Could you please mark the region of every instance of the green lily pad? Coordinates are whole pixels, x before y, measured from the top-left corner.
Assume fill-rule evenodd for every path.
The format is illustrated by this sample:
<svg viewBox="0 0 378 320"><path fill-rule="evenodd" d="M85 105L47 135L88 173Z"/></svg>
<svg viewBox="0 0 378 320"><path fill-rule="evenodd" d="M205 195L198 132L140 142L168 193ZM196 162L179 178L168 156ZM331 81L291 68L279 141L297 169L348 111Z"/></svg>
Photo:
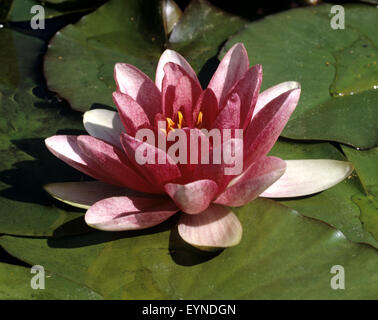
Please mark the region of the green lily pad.
<svg viewBox="0 0 378 320"><path fill-rule="evenodd" d="M230 36L238 31L246 22L237 16L231 15L213 6L206 1L200 0L195 0L190 2L183 14L170 35L168 45L172 49L177 51L184 55L197 73L203 68L208 59L214 57L218 53L220 44L230 37ZM201 82L209 81L212 74L213 70L205 70L199 74Z"/></svg>
<svg viewBox="0 0 378 320"><path fill-rule="evenodd" d="M280 82L294 80L301 83L302 89L300 102L283 132L284 137L296 139L327 140L340 142L361 148L370 148L378 145L378 119L376 115L378 111L378 36L378 10L375 6L361 5L345 5L345 29L332 29L330 23L333 16L330 5L295 9L270 16L251 24L231 39L224 47L221 55L236 42L244 42L252 63L261 63L264 69L263 87L267 88Z"/></svg>
<svg viewBox="0 0 378 320"><path fill-rule="evenodd" d="M82 0L45 0L45 2L53 4L71 3L76 3L81 1L82 2L86 2Z"/></svg>
<svg viewBox="0 0 378 320"><path fill-rule="evenodd" d="M77 284L71 281L45 271L45 289L32 289L31 284L31 278L37 274L32 274L30 269L23 267L1 263L0 264L0 299L5 300L13 299L32 300L76 300L101 299L102 297L93 291L82 285Z"/></svg>
<svg viewBox="0 0 378 320"><path fill-rule="evenodd" d="M11 90L20 87L29 87L42 80L41 75L36 72L36 62L42 54L44 45L43 41L33 37L26 36L20 33L12 31L6 28L2 28L0 31L0 44L2 49L0 52L0 60L2 64L2 76L0 79L0 88ZM24 52L25 48L28 48L27 52Z"/></svg>
<svg viewBox="0 0 378 320"><path fill-rule="evenodd" d="M43 6L44 9L45 19L49 19L69 14L82 13L88 12L94 9L104 2L104 0L84 0L79 1L75 0L71 1L59 0L46 1L30 0L13 0L8 12L6 20L13 22L30 21L32 17L36 15L36 13L31 13L31 8L36 5Z"/></svg>
<svg viewBox="0 0 378 320"><path fill-rule="evenodd" d="M208 59L216 54L218 47L223 42L243 24L243 20L227 14L211 6L205 0L194 0L185 11L180 20L170 35L170 42L167 43L157 0L154 5L138 0L111 0L96 11L82 18L77 24L67 26L57 33L51 41L45 59L45 72L49 88L68 101L75 110L85 111L95 104L113 105L111 93L116 89L113 77L114 64L118 62L124 62L134 65L154 79L156 67L160 56L166 46L179 49L193 64L197 71Z"/></svg>
<svg viewBox="0 0 378 320"><path fill-rule="evenodd" d="M333 187L329 189L314 195L304 197L287 199L281 199L281 203L296 210L305 216L323 221L333 226L341 231L351 241L362 243L368 243L378 249L378 241L364 226L360 218L360 211L359 207L352 199L354 195L363 193L364 189L360 181L359 171L357 170L348 178ZM357 167L357 162L350 158L346 159L344 155L335 147L329 143L317 143L313 142L301 143L290 141L278 141L269 153L286 160L303 159L330 159L350 161Z"/></svg>
<svg viewBox="0 0 378 320"><path fill-rule="evenodd" d="M13 0L0 0L0 21L4 21L9 11L12 1Z"/></svg>
<svg viewBox="0 0 378 320"><path fill-rule="evenodd" d="M374 299L378 296L377 280L378 255L376 250L368 246L350 242L338 231L320 222L302 216L293 210L267 199L259 199L236 210L244 229L243 239L239 245L225 250L217 254L200 252L180 241L175 232L165 231L169 224L153 230L140 232L110 233L99 232L63 239L36 239L7 236L0 238L0 244L11 254L29 263L37 261L48 270L89 288L101 294L104 298L137 299ZM334 265L341 265L345 270L345 290L336 290L331 288L330 283L334 274L329 273Z"/></svg>
<svg viewBox="0 0 378 320"><path fill-rule="evenodd" d="M85 177L81 174L64 164L50 153L45 146L44 139L60 130L67 133L73 130L77 134L82 127L82 120L80 115L72 112L68 108L41 98L36 97L33 92L39 92L43 86L38 71L40 53L44 45L39 39L20 34L6 29L0 29L0 39L7 42L1 54L4 55L5 75L0 82L0 233L34 236L45 236L75 234L89 231L82 218L83 212L58 204L43 190L42 185L52 182L81 180Z"/></svg>
<svg viewBox="0 0 378 320"><path fill-rule="evenodd" d="M365 2L371 4L377 4L378 6L378 0L361 0L359 1Z"/></svg>
<svg viewBox="0 0 378 320"><path fill-rule="evenodd" d="M354 163L358 176L363 188L360 193L353 195L352 200L360 208L360 219L365 229L378 241L378 165L377 167L378 159L378 148L371 149L366 151L360 151L344 146L343 145L343 150L349 160Z"/></svg>
<svg viewBox="0 0 378 320"><path fill-rule="evenodd" d="M369 150L364 151L356 150L352 148L342 145L342 149L349 161L353 162L356 170L365 189L378 185L378 148L373 148Z"/></svg>

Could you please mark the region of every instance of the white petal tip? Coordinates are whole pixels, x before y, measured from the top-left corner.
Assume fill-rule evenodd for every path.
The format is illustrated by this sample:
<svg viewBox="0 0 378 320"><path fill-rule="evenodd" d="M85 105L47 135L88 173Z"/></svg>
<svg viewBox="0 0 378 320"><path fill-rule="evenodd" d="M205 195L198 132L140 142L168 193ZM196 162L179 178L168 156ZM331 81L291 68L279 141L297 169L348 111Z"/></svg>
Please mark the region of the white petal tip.
<svg viewBox="0 0 378 320"><path fill-rule="evenodd" d="M84 126L94 124L102 125L103 126L108 126L106 127L111 128L113 127L112 122L115 117L117 117L117 113L115 111L111 111L106 109L94 109L92 110L86 111L83 116L83 122Z"/></svg>
<svg viewBox="0 0 378 320"><path fill-rule="evenodd" d="M119 140L119 136L124 130L123 125L117 112L104 109L94 109L84 113L83 118L83 124L87 132L92 136L103 140L117 146L117 147L121 147Z"/></svg>
<svg viewBox="0 0 378 320"><path fill-rule="evenodd" d="M299 82L293 81L288 81L284 83L285 87L286 85L287 91L290 90L297 89L301 89L301 84Z"/></svg>
<svg viewBox="0 0 378 320"><path fill-rule="evenodd" d="M320 192L332 187L339 183L349 176L353 172L354 168L352 163L344 161L323 159L318 159L314 160L290 160L286 161L287 165L287 169L282 177L270 187L260 195L261 197L280 198L304 196Z"/></svg>

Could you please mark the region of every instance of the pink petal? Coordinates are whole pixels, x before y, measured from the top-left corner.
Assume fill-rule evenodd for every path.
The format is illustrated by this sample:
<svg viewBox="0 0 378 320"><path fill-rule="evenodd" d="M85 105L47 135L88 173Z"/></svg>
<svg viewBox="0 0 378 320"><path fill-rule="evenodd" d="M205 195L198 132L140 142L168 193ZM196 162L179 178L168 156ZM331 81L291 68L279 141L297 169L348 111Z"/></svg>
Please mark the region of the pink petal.
<svg viewBox="0 0 378 320"><path fill-rule="evenodd" d="M134 100L128 95L118 91L113 93L113 100L118 109L121 120L128 134L134 136L137 130L142 129L140 128L150 127L150 122L143 108ZM119 141L119 135L118 138Z"/></svg>
<svg viewBox="0 0 378 320"><path fill-rule="evenodd" d="M280 178L284 174L286 167L285 161L275 157L263 157L262 159L254 163L239 176L232 180L223 193L216 199L215 203L230 206L241 206L255 199L267 188Z"/></svg>
<svg viewBox="0 0 378 320"><path fill-rule="evenodd" d="M209 205L213 199L216 194L218 189L217 185L214 181L210 180L199 180L184 185L171 183L165 185L165 190L172 199L181 210L186 213L191 214L196 214L201 212L205 210Z"/></svg>
<svg viewBox="0 0 378 320"><path fill-rule="evenodd" d="M200 177L203 179L210 179L216 182L218 186L218 193L222 192L233 178L239 175L243 172L243 140L241 139L232 138L215 147L209 151L209 164L200 163L197 167L195 174L196 177ZM233 162L229 158L225 160L225 150L233 151L234 157ZM214 153L216 158L219 153L222 153L222 157L220 163L213 162Z"/></svg>
<svg viewBox="0 0 378 320"><path fill-rule="evenodd" d="M121 142L129 159L144 177L153 184L158 186L162 186L168 182L178 178L181 176L179 169L173 160L162 150L154 146L136 139L124 133L121 136ZM139 154L135 152L140 148L147 151L148 161L144 164L139 164L136 158ZM163 159L165 163L159 163L159 159Z"/></svg>
<svg viewBox="0 0 378 320"><path fill-rule="evenodd" d="M254 110L253 115L254 116L265 106L271 101L280 95L286 92L291 90L300 88L300 84L298 82L292 81L287 81L289 82L284 82L274 86L266 90L259 94L257 102Z"/></svg>
<svg viewBox="0 0 378 320"><path fill-rule="evenodd" d="M237 83L228 96L232 95L233 93L237 93L240 98L240 111L241 127L246 128L250 121L252 117L256 102L258 98L262 80L262 65L255 65L248 70L245 74Z"/></svg>
<svg viewBox="0 0 378 320"><path fill-rule="evenodd" d="M91 162L90 162L88 158L78 145L77 140L77 136L63 135L56 135L58 136L53 136L46 139L45 143L47 147L54 155L74 168L94 178L105 182L110 184L114 184L121 185L118 183L116 183L101 170L98 166Z"/></svg>
<svg viewBox="0 0 378 320"><path fill-rule="evenodd" d="M102 200L90 207L85 216L85 220L88 225L94 228L107 231L114 231L135 230L148 228L159 224L166 220L178 211L178 209L170 199L158 199L144 198L128 197L113 197Z"/></svg>
<svg viewBox="0 0 378 320"><path fill-rule="evenodd" d="M173 109L174 121L178 123L178 116L177 114L179 110L183 113L185 126L192 127L196 119L193 119L193 110L196 103L202 91L201 87L192 80L188 76L184 75L179 80L175 88L175 95L173 103Z"/></svg>
<svg viewBox="0 0 378 320"><path fill-rule="evenodd" d="M183 56L172 50L168 49L163 52L163 53L160 58L157 68L156 73L155 83L157 88L161 91L162 91L162 83L165 73L166 70L164 69L167 63L171 62L182 67L193 80L197 80L198 82L196 74L190 65Z"/></svg>
<svg viewBox="0 0 378 320"><path fill-rule="evenodd" d="M298 102L301 89L294 89L282 94L267 104L252 120L248 127L244 138L245 148L245 163L247 166L257 159L268 153L278 138L295 108Z"/></svg>
<svg viewBox="0 0 378 320"><path fill-rule="evenodd" d="M82 181L78 182L73 182L53 183L45 185L44 188L50 195L59 200L72 206L80 208L87 209L95 203L106 198L114 196L127 196L152 197L152 195L138 192L127 188L110 185L100 181Z"/></svg>
<svg viewBox="0 0 378 320"><path fill-rule="evenodd" d="M165 124L167 120L166 117L161 113L159 113L155 115L154 124L155 128L159 128L159 121L163 121Z"/></svg>
<svg viewBox="0 0 378 320"><path fill-rule="evenodd" d="M304 196L319 192L327 189L342 181L352 173L353 169L353 165L349 162L325 159L317 159L313 160L287 160L287 169L283 176L259 196L263 197L280 198Z"/></svg>
<svg viewBox="0 0 378 320"><path fill-rule="evenodd" d="M209 139L200 129L196 128L187 128L187 127L180 130L186 134L187 141L186 158L186 163L178 162L177 165L181 173L181 177L174 182L181 184L185 184L193 181L200 180L204 176L202 172L198 169L202 162L202 151L205 155L209 153L211 149L211 145ZM179 130L177 128L174 132L172 131L168 133L167 139L171 140L173 135ZM172 152L171 151L168 144L167 146L168 152Z"/></svg>
<svg viewBox="0 0 378 320"><path fill-rule="evenodd" d="M90 136L79 136L77 142L80 148L86 154L88 164L100 168L104 174L108 176L111 181L116 182L121 185L138 191L150 193L162 193L156 186L149 183L142 177L140 176L122 150L121 150L116 147Z"/></svg>
<svg viewBox="0 0 378 320"><path fill-rule="evenodd" d="M197 101L196 106L193 113L195 119L197 118L200 111L202 112L202 128L212 128L213 123L217 116L219 111L218 108L218 104L215 95L211 89L208 88L203 91L202 92Z"/></svg>
<svg viewBox="0 0 378 320"><path fill-rule="evenodd" d="M193 215L183 214L179 220L178 231L183 240L195 246L198 246L206 249L206 247L212 247L221 248L235 246L241 241L242 233L242 227L236 215L228 208L220 205L212 204L206 210L199 214Z"/></svg>
<svg viewBox="0 0 378 320"><path fill-rule="evenodd" d="M185 69L175 63L169 62L164 67L164 73L165 73L162 84L163 113L165 116L173 118L174 114L173 109L173 105L175 98L175 89L179 82L182 77L186 75L189 80L190 84L189 85L194 88L197 92L201 92L202 89L198 80L197 77L193 78L187 73Z"/></svg>
<svg viewBox="0 0 378 320"><path fill-rule="evenodd" d="M153 123L155 115L162 111L161 102L161 95L159 90L147 75L132 65L121 63L116 63L114 71L114 76L117 86L117 91L127 94L139 104L143 108L147 115L150 123Z"/></svg>
<svg viewBox="0 0 378 320"><path fill-rule="evenodd" d="M247 53L245 48L243 44L237 43L228 51L220 63L217 69L209 83L208 88L211 88L215 94L217 98L219 106L222 106L227 95L231 88L235 85L238 80L240 80L247 71L249 67L249 61Z"/></svg>
<svg viewBox="0 0 378 320"><path fill-rule="evenodd" d="M236 129L240 127L240 116L241 109L240 111L241 102L238 94L234 93L228 98L225 106L223 108L219 113L214 122L213 127L221 130L224 129Z"/></svg>

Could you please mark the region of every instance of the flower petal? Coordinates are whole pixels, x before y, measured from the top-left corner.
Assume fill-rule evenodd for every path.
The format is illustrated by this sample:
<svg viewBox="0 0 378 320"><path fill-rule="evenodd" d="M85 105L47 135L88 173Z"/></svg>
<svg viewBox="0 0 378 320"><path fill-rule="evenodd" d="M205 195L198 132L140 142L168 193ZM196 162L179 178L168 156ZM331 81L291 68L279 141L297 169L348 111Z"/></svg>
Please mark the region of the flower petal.
<svg viewBox="0 0 378 320"><path fill-rule="evenodd" d="M284 82L267 89L261 93L259 94L257 102L255 108L253 112L253 116L254 116L265 106L271 101L280 95L286 92L291 90L300 88L300 84L298 82L292 81L287 81L289 82Z"/></svg>
<svg viewBox="0 0 378 320"><path fill-rule="evenodd" d="M150 123L153 123L155 115L162 111L161 102L161 95L159 90L148 76L132 65L121 63L116 63L114 71L114 78L116 82L118 91L127 94L139 104L145 111L149 119Z"/></svg>
<svg viewBox="0 0 378 320"><path fill-rule="evenodd" d="M117 148L91 136L79 136L77 142L82 151L88 156L87 163L94 166L101 168L102 172L108 176L113 182L117 182L122 186L143 192L152 193L162 193L155 185L151 184L139 175L137 171L126 155L124 154L122 150Z"/></svg>
<svg viewBox="0 0 378 320"><path fill-rule="evenodd" d="M286 167L286 162L276 157L262 157L264 158L254 163L239 176L232 180L223 193L218 197L214 203L230 206L241 206L257 198L261 192L262 192L276 181L284 174Z"/></svg>
<svg viewBox="0 0 378 320"><path fill-rule="evenodd" d="M128 95L117 91L113 93L113 100L118 109L121 120L128 134L134 136L136 133L136 131L142 128L148 127L151 125L149 120L143 108L134 100ZM118 135L118 140L120 138Z"/></svg>
<svg viewBox="0 0 378 320"><path fill-rule="evenodd" d="M353 165L349 162L335 160L318 159L314 160L286 160L287 168L283 176L259 196L264 197L279 198L303 196L313 194L327 189L335 185L343 180L350 175L353 170Z"/></svg>
<svg viewBox="0 0 378 320"><path fill-rule="evenodd" d="M216 96L218 101L218 106L223 106L226 96L230 90L236 83L247 71L249 67L249 61L247 53L245 48L243 44L237 43L231 48L229 50L223 58L209 83L208 88L212 89Z"/></svg>
<svg viewBox="0 0 378 320"><path fill-rule="evenodd" d="M294 89L282 94L268 103L252 120L247 129L244 139L245 151L244 153L246 166L248 166L257 159L268 153L278 138L294 110L298 102L300 94L300 89Z"/></svg>
<svg viewBox="0 0 378 320"><path fill-rule="evenodd" d="M90 207L85 216L85 220L88 225L94 228L106 231L114 231L135 230L148 228L159 224L166 220L178 211L178 209L170 199L155 199L147 198L125 197L113 197L102 200Z"/></svg>
<svg viewBox="0 0 378 320"><path fill-rule="evenodd" d="M181 210L186 213L191 214L196 214L201 212L205 210L209 205L213 199L216 194L218 189L217 185L214 181L210 180L199 180L184 185L180 184L169 183L165 185L165 190L172 199Z"/></svg>
<svg viewBox="0 0 378 320"><path fill-rule="evenodd" d="M243 139L233 138L223 142L221 145L216 145L213 149L209 151L209 165L201 162L198 165L195 172L195 177L200 177L203 179L210 179L216 182L218 186L218 192L220 193L224 190L231 180L242 173L244 165L243 160Z"/></svg>
<svg viewBox="0 0 378 320"><path fill-rule="evenodd" d="M221 248L235 246L240 242L242 235L242 227L236 215L228 208L220 205L212 204L202 213L194 215L183 214L180 218L178 226L178 231L183 240L195 246L204 247L214 247Z"/></svg>
<svg viewBox="0 0 378 320"><path fill-rule="evenodd" d="M98 181L82 181L80 182L73 182L53 183L45 185L44 188L49 194L58 200L75 207L87 209L95 203L101 200L114 196L137 196L138 192L125 188L111 185ZM139 194L140 197L143 194Z"/></svg>
<svg viewBox="0 0 378 320"><path fill-rule="evenodd" d="M251 120L253 113L258 97L262 81L262 65L255 65L248 70L243 77L239 80L235 86L231 91L228 96L236 92L240 98L240 116L241 122L240 124L242 128L246 128Z"/></svg>
<svg viewBox="0 0 378 320"><path fill-rule="evenodd" d="M193 115L196 120L200 111L202 112L202 128L211 128L219 112L217 100L214 93L211 89L207 88L202 92L197 101Z"/></svg>
<svg viewBox="0 0 378 320"><path fill-rule="evenodd" d="M225 106L221 110L213 123L213 127L221 130L224 129L235 129L239 128L240 124L240 105L241 101L237 93L233 93L228 99Z"/></svg>
<svg viewBox="0 0 378 320"><path fill-rule="evenodd" d="M124 133L121 136L121 142L126 153L129 159L144 177L154 185L163 186L168 182L180 177L181 176L180 171L176 164L166 152L154 146L139 140ZM138 163L137 158L142 154L138 150L146 152L146 163L142 164Z"/></svg>
<svg viewBox="0 0 378 320"><path fill-rule="evenodd" d="M208 166L208 165L202 163L208 163L207 158L211 159L209 155L211 148L211 144L207 135L201 130L197 128L189 128L187 127L182 129L178 129L168 132L167 139L170 140L167 146L168 153L173 159L174 154L171 148L173 143L171 141L176 138L173 136L177 134L181 131L186 135L186 145L184 144L185 140L182 140L179 144L178 154L184 152L182 160L180 158L176 158L177 165L181 173L181 177L175 181L175 183L184 184L194 181L200 180L204 177L204 172ZM200 166L204 167L203 170L198 169ZM178 144L178 139L174 144ZM186 149L186 155L185 152L185 147Z"/></svg>
<svg viewBox="0 0 378 320"><path fill-rule="evenodd" d="M47 147L54 155L74 168L98 180L106 182L110 184L114 184L114 181L102 172L101 168L92 163L88 163L88 158L78 145L77 140L77 136L65 135L57 135L48 138L44 141Z"/></svg>
<svg viewBox="0 0 378 320"><path fill-rule="evenodd" d="M83 123L86 130L91 136L101 139L116 146L120 148L121 147L120 138L120 134L125 131L124 127L117 112L112 111L104 109L94 109L84 113L83 119Z"/></svg>
<svg viewBox="0 0 378 320"><path fill-rule="evenodd" d="M195 120L193 116L193 109L202 91L201 87L192 80L188 76L184 75L179 80L175 88L175 94L173 104L173 109L174 121L178 123L178 111L182 111L184 118L185 126L192 127Z"/></svg>
<svg viewBox="0 0 378 320"><path fill-rule="evenodd" d="M165 75L162 81L162 96L163 102L162 106L163 110L163 114L167 117L173 118L175 114L173 110L173 105L175 100L176 92L176 87L183 76L186 76L188 80L188 84L189 88L184 96L188 95L192 96L195 92L197 96L202 90L201 86L196 76L194 79L187 73L185 69L175 63L169 62L164 67L164 71Z"/></svg>
<svg viewBox="0 0 378 320"><path fill-rule="evenodd" d="M170 62L174 63L180 66L187 72L189 76L198 81L197 78L196 74L190 65L183 56L178 53L175 51L168 49L164 51L159 60L158 66L157 66L155 82L157 88L161 91L162 91L162 82L165 74L164 69L165 65Z"/></svg>

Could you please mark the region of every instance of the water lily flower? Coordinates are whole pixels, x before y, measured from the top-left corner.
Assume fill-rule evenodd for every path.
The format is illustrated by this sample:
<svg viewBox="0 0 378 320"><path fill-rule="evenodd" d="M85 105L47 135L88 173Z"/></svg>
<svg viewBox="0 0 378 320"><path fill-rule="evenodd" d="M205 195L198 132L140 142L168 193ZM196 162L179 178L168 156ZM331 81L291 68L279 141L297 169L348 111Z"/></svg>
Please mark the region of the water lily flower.
<svg viewBox="0 0 378 320"><path fill-rule="evenodd" d="M267 155L276 141L298 103L301 89L298 82L284 82L260 93L262 78L262 65L249 66L249 60L244 45L238 42L229 50L220 63L206 89L202 89L195 73L183 56L172 50L166 50L162 55L157 66L155 84L149 77L132 65L120 62L115 65L114 76L117 86L112 98L119 112L100 109L91 110L84 114L84 126L89 135L56 135L46 139L45 144L53 154L71 166L95 179L96 181L55 183L44 187L55 198L74 206L87 209L85 216L86 223L94 228L109 231L133 230L152 227L166 220L178 212L182 212L178 222L178 231L183 240L197 247L229 247L239 243L242 236L242 226L231 208L244 205L259 196L277 198L304 196L322 191L338 183L350 175L354 167L348 162L322 159L286 161ZM140 129L148 129L167 138L177 130L201 132L204 129L243 129L243 140L233 137L223 143L231 141L243 157L243 171L235 176L224 174L226 163L192 164L176 163L163 149L134 137ZM136 149L142 146L155 158L164 157L167 162L139 164L135 158ZM165 129L159 130L157 126L158 121L165 121ZM215 153L215 147L210 140L209 153Z"/></svg>

